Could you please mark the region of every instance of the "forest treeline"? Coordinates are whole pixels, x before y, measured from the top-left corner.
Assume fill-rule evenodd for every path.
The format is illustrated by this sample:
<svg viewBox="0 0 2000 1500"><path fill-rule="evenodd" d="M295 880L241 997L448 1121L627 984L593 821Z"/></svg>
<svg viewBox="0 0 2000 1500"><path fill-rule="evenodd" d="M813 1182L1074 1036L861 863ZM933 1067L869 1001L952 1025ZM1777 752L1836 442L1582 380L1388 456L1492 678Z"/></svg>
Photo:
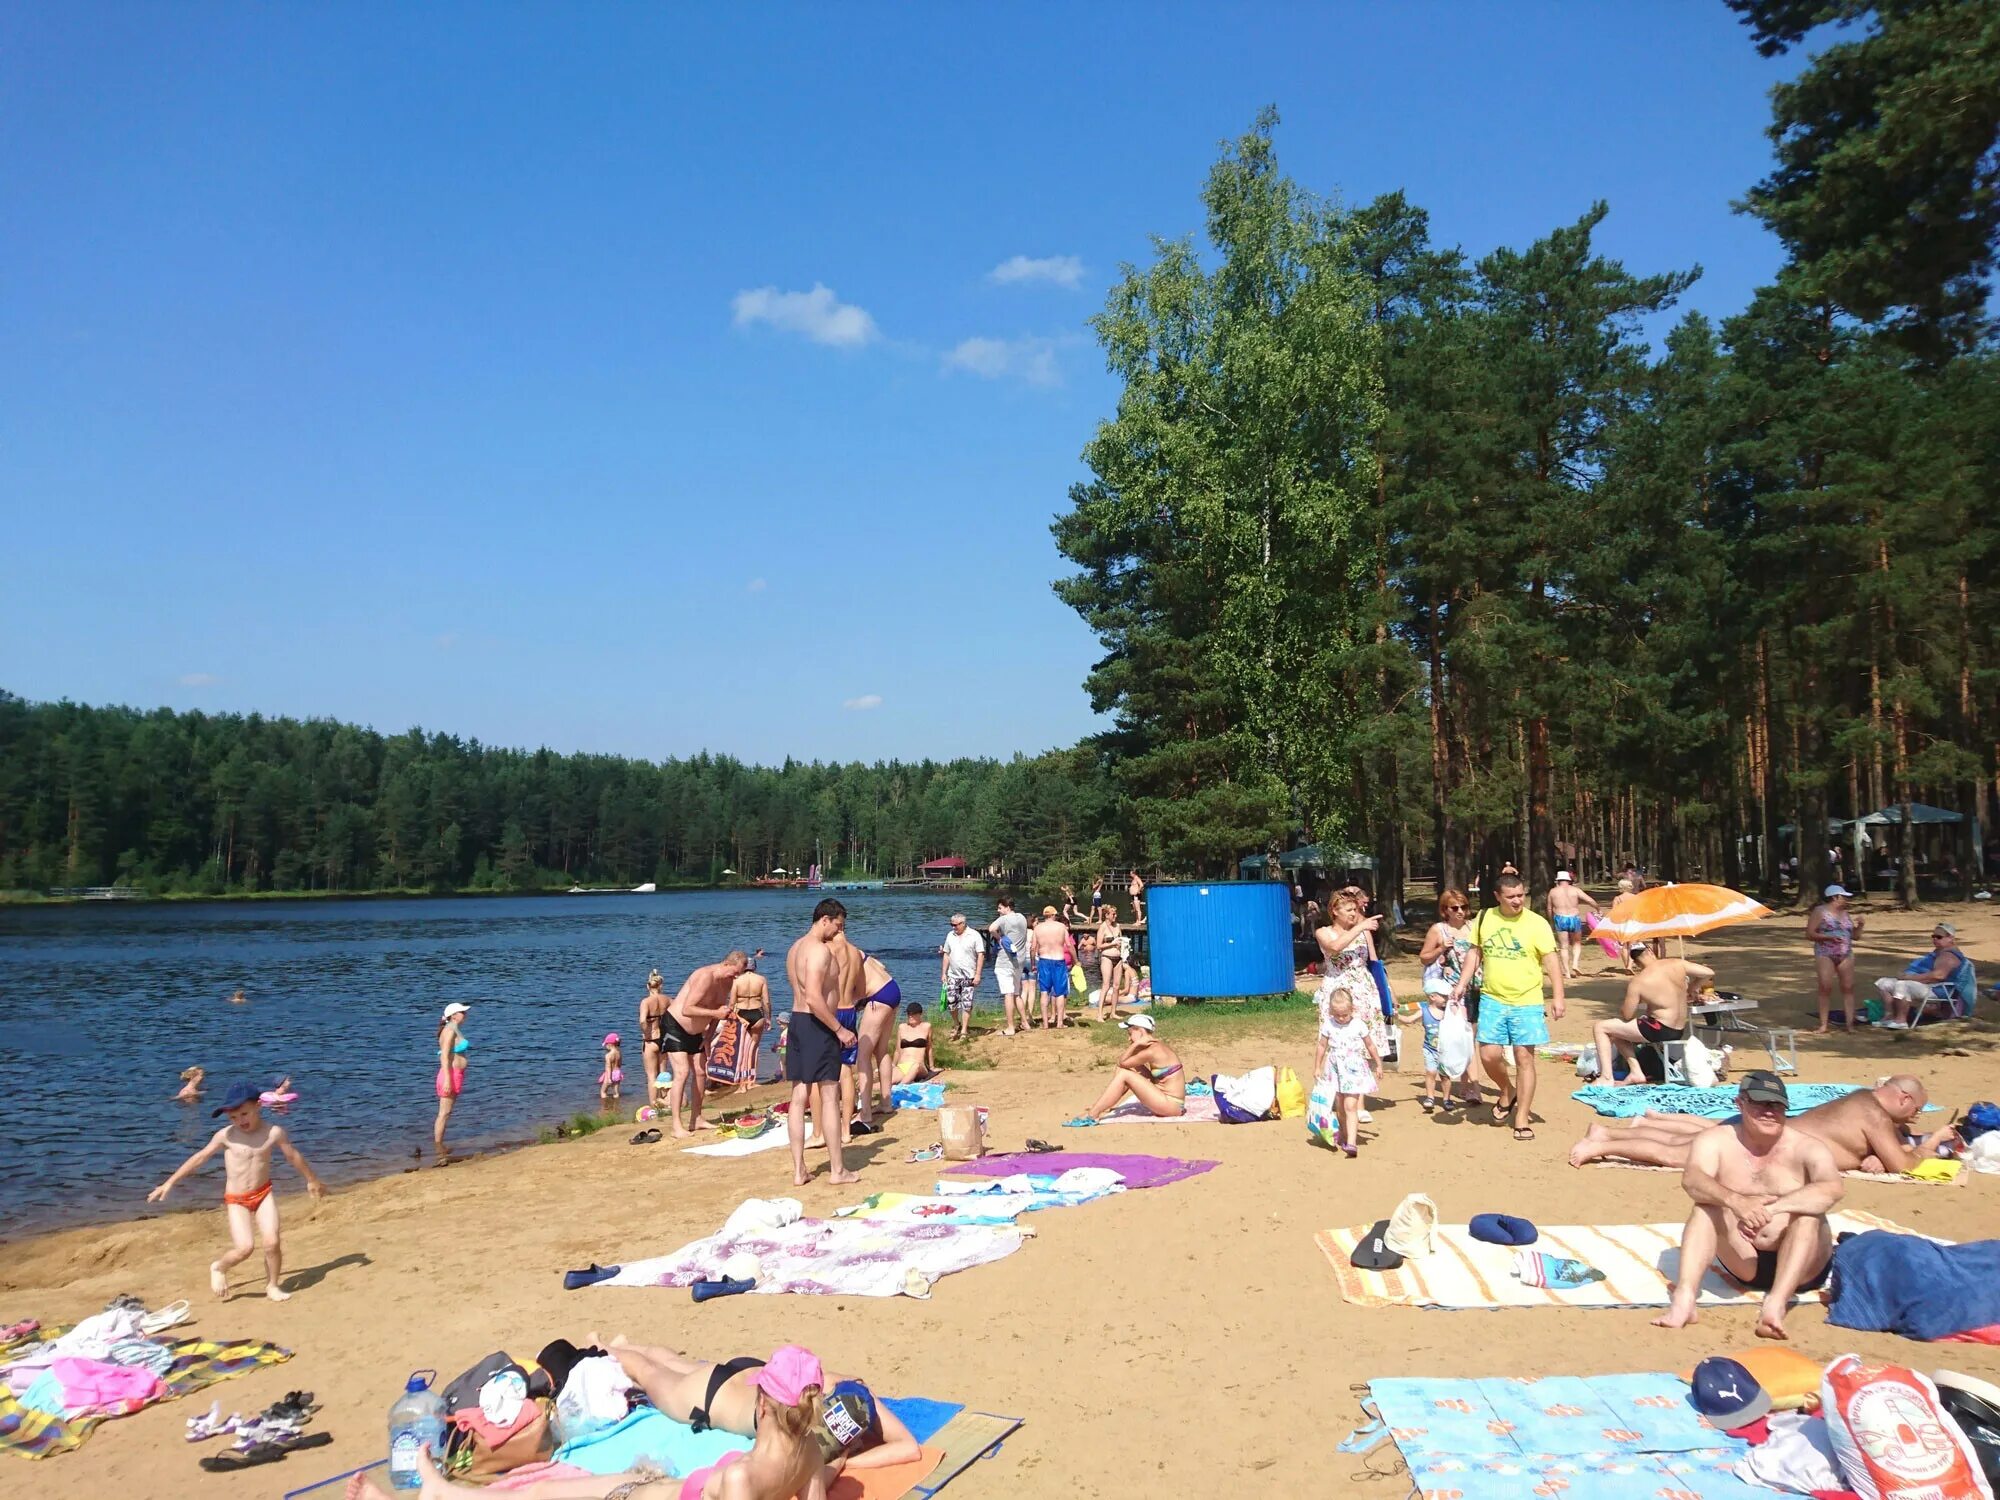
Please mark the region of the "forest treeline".
<svg viewBox="0 0 2000 1500"><path fill-rule="evenodd" d="M1095 324L1123 393L1055 534L1077 571L1057 585L1108 648L1090 681L1134 840L1166 867L1216 871L1243 849L1346 834L1373 848L1391 885L1417 857L1456 883L1512 857L1539 887L1571 858L1596 873L1632 857L1670 879L1698 873L1775 891L1780 857L1799 852L1808 888L1825 878L1827 821L1917 799L1992 819L2000 534L2000 381L1987 308L2000 196L2000 5L1849 0L1729 0L1765 53L1819 47L1799 78L1772 91L1777 168L1742 205L1779 235L1789 260L1747 306L1720 320L1673 312L1697 266L1627 268L1597 247L1604 203L1528 246L1475 255L1436 241L1424 210L1395 193L1355 207L1317 196L1279 171L1273 112L1223 152L1205 187L1206 241L1160 241L1150 265L1129 267Z"/></svg>
<svg viewBox="0 0 2000 1500"><path fill-rule="evenodd" d="M1225 149L1204 185L1205 239L1158 240L1149 264L1127 267L1094 324L1121 393L1053 530L1068 571L1054 585L1105 647L1085 685L1111 728L1081 745L1024 761L753 768L719 756L662 762L510 751L415 732L385 738L347 725L0 702L0 885L87 884L119 878L170 888L348 888L696 879L811 859L859 874L893 875L943 851L1050 880L1113 864L1209 876L1304 838L1368 846L1392 895L1417 865L1459 884L1511 857L1541 887L1561 860L1777 889L1779 859L1797 853L1806 889L1826 879L1826 822L1916 800L1962 810L1990 827L2000 753L2000 375L1988 305L2000 219L2000 5L1959 0L1725 0L1766 56L1807 49L1805 69L1772 91L1775 170L1740 205L1776 233L1788 256L1776 277L1729 317L1678 312L1698 266L1626 267L1598 247L1605 203L1528 245L1476 253L1436 241L1423 208L1396 193L1354 206L1309 191L1279 170L1274 111Z"/></svg>
<svg viewBox="0 0 2000 1500"><path fill-rule="evenodd" d="M655 762L612 756L499 749L420 729L389 736L340 722L28 702L0 691L0 890L124 883L167 895L266 891L516 889L587 883L714 883L729 869L748 877L821 859L826 868L858 876L908 876L922 860L953 852L1009 875L1081 879L1105 826L1109 784L1088 748L1029 759L757 767L712 754Z"/></svg>

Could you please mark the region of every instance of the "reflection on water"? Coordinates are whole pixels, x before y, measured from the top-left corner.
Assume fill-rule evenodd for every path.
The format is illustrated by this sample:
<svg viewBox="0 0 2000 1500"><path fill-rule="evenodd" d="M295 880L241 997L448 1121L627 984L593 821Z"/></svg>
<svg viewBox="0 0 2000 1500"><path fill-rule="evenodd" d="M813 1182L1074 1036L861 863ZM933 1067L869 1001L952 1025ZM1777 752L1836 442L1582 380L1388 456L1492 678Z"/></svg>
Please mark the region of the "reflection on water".
<svg viewBox="0 0 2000 1500"><path fill-rule="evenodd" d="M649 968L659 967L672 991L690 970L737 947L769 950L764 964L779 1015L791 1005L782 956L808 923L814 895L784 891L239 904L0 908L0 1088L14 1109L9 1170L0 1176L0 1235L145 1213L144 1196L214 1129L206 1106L172 1103L182 1068L203 1065L211 1104L237 1078L267 1088L288 1073L301 1097L284 1119L315 1169L332 1182L373 1174L429 1149L437 1016L448 1001L469 1003L470 1071L451 1129L455 1150L529 1139L547 1121L595 1105L603 1034L615 1029L626 1039L627 1111L644 1089L635 1018ZM884 960L911 998L928 997L949 915L973 898L936 893L843 893L854 939ZM219 1165L175 1191L180 1206L220 1196ZM968 909L982 927L991 906ZM296 1179L280 1164L281 1193ZM227 1003L239 986L250 1002Z"/></svg>

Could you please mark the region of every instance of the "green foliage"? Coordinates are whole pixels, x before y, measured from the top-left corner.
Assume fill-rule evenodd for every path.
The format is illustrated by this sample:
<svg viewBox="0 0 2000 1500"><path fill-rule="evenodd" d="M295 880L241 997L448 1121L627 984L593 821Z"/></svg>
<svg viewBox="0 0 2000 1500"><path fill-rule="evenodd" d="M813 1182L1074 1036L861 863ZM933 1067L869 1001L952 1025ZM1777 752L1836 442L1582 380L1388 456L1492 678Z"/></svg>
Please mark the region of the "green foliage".
<svg viewBox="0 0 2000 1500"><path fill-rule="evenodd" d="M955 1042L934 1034L932 1053L940 1071L987 1071L997 1067L997 1060L983 1052L973 1051L969 1044Z"/></svg>

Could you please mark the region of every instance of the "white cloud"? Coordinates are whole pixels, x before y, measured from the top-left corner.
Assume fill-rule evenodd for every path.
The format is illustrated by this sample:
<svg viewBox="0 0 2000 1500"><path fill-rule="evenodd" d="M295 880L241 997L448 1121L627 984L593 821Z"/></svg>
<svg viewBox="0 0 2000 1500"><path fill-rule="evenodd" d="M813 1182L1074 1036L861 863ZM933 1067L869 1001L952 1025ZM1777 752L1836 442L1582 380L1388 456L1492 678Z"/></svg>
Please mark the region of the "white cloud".
<svg viewBox="0 0 2000 1500"><path fill-rule="evenodd" d="M748 581L745 587L747 593L761 593L767 589L767 580L761 577L756 577Z"/></svg>
<svg viewBox="0 0 2000 1500"><path fill-rule="evenodd" d="M844 709L852 711L864 711L881 707L884 699L878 694L867 694L844 700L842 705Z"/></svg>
<svg viewBox="0 0 2000 1500"><path fill-rule="evenodd" d="M179 685L191 688L203 688L217 685L220 680L216 675L204 672L196 672L182 675L178 678Z"/></svg>
<svg viewBox="0 0 2000 1500"><path fill-rule="evenodd" d="M987 277L992 283L1004 285L1027 282L1044 281L1069 289L1076 289L1080 284L1085 269L1079 257L1066 255L1036 258L1017 254L995 267Z"/></svg>
<svg viewBox="0 0 2000 1500"><path fill-rule="evenodd" d="M816 282L811 292L782 292L771 286L738 292L732 302L735 326L741 327L762 322L784 331L800 334L817 343L838 347L860 347L879 337L872 315L860 307L840 302L833 290Z"/></svg>
<svg viewBox="0 0 2000 1500"><path fill-rule="evenodd" d="M962 341L943 357L945 371L959 370L986 379L1014 378L1036 387L1053 387L1063 383L1056 356L1058 340L1044 337L1025 337L1013 340L973 337Z"/></svg>

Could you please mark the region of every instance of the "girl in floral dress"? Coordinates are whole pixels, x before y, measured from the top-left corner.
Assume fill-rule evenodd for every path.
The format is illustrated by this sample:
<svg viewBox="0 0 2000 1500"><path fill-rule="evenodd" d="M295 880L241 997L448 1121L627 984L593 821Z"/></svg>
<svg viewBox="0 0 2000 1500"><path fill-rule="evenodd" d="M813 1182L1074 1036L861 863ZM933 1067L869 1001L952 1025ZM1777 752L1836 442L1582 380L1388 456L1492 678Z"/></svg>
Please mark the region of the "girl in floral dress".
<svg viewBox="0 0 2000 1500"><path fill-rule="evenodd" d="M1381 1014L1380 999L1368 964L1375 957L1373 934L1381 919L1362 915L1360 902L1348 891L1340 891L1331 900L1328 924L1318 929L1314 936L1324 956L1323 979L1315 995L1320 1011L1322 1036L1327 1031L1329 998L1337 991L1345 993L1367 1030L1378 1061L1386 1051L1386 1025ZM1359 1117L1365 1122L1370 1119L1364 1107Z"/></svg>
<svg viewBox="0 0 2000 1500"><path fill-rule="evenodd" d="M1351 1159L1358 1154L1358 1126L1363 1098L1377 1087L1380 1056L1366 1020L1358 1010L1349 989L1335 988L1328 993L1321 1025L1315 1071L1319 1080L1333 1085L1338 1123L1338 1147ZM1372 997L1373 987L1364 967L1362 971Z"/></svg>

